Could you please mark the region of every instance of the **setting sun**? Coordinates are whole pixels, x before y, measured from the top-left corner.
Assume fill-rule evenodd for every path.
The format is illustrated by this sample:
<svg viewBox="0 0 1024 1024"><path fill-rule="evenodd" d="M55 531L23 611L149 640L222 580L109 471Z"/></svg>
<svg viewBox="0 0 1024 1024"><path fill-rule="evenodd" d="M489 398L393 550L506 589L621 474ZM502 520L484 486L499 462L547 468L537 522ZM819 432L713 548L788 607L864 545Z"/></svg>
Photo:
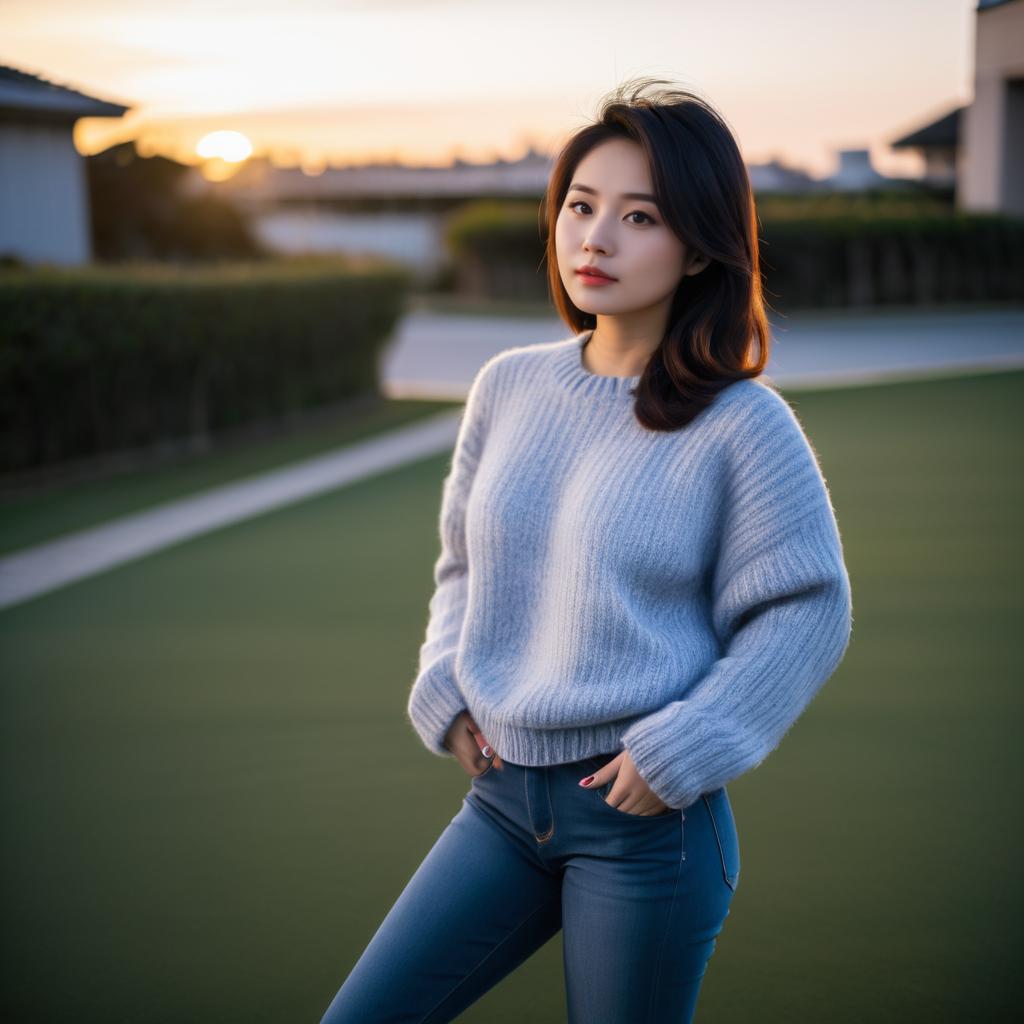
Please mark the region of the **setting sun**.
<svg viewBox="0 0 1024 1024"><path fill-rule="evenodd" d="M253 153L253 148L248 138L240 132L229 130L219 130L207 134L196 145L196 154L205 158L219 158L228 163L237 163L246 159Z"/></svg>

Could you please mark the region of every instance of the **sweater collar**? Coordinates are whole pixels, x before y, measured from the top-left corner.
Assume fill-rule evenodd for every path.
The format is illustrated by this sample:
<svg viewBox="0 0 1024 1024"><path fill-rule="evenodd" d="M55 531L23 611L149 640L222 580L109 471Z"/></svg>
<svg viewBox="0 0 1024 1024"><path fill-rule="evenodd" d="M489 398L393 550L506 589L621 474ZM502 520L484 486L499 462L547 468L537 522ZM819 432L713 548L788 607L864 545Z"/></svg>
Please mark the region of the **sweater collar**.
<svg viewBox="0 0 1024 1024"><path fill-rule="evenodd" d="M619 400L633 400L632 390L639 383L640 375L628 376L616 376L595 374L585 368L582 361L583 348L593 332L592 328L581 332L569 341L560 352L555 370L555 374L560 383L570 392L590 398L605 398Z"/></svg>

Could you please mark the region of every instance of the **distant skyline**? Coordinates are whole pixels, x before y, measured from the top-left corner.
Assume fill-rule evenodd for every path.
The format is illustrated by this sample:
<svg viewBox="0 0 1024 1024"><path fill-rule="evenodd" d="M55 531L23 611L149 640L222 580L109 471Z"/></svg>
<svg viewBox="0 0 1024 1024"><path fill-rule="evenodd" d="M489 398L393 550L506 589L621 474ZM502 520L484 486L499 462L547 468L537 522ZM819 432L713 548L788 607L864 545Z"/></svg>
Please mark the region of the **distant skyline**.
<svg viewBox="0 0 1024 1024"><path fill-rule="evenodd" d="M476 0L188 0L0 0L0 62L132 109L121 119L87 118L76 124L75 145L85 155L131 139L142 152L200 164L194 148L203 135L219 129L243 132L256 152L280 163L363 163L386 160L438 165L460 158L477 161L520 158L530 146L551 153L569 133L595 115L602 96L629 77L654 76L694 90L711 101L733 127L748 164L778 159L821 178L835 171L837 149L869 149L875 168L889 176L916 176L923 168L915 156L888 152L888 142L972 98L975 0L861 0L857 3L779 0L769 5L750 0L633 0L625 15L619 0L590 0L584 5L518 0L514 5Z"/></svg>

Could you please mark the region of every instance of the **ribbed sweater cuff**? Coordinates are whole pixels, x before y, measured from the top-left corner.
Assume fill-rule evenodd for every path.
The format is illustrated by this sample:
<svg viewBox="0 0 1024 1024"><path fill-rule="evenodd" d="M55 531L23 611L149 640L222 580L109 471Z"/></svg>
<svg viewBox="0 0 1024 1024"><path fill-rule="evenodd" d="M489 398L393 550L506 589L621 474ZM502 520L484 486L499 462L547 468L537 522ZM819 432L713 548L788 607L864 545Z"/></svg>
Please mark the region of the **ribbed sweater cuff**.
<svg viewBox="0 0 1024 1024"><path fill-rule="evenodd" d="M701 750L701 737L695 736L689 744L681 738L678 705L670 705L637 721L626 730L622 737L622 743L641 776L657 796L670 807L683 810L698 800L702 794L701 781L695 776L685 774L683 765L699 762L708 752Z"/></svg>
<svg viewBox="0 0 1024 1024"><path fill-rule="evenodd" d="M407 716L428 749L439 756L455 756L442 744L456 716L467 708L462 695L451 676L454 660L454 655L434 663L418 677L412 688L407 705Z"/></svg>

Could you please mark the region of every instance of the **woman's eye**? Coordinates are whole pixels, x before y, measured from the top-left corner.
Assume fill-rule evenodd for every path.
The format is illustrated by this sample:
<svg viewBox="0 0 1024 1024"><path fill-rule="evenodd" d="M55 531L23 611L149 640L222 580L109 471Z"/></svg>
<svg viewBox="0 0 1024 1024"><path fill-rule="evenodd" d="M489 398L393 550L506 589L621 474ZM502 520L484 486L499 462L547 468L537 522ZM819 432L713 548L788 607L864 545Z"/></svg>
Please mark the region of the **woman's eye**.
<svg viewBox="0 0 1024 1024"><path fill-rule="evenodd" d="M639 216L646 219L646 221L653 224L657 222L643 211L636 210L627 215L627 217ZM577 200L567 204L567 208L574 211L577 206L590 206L584 201Z"/></svg>

